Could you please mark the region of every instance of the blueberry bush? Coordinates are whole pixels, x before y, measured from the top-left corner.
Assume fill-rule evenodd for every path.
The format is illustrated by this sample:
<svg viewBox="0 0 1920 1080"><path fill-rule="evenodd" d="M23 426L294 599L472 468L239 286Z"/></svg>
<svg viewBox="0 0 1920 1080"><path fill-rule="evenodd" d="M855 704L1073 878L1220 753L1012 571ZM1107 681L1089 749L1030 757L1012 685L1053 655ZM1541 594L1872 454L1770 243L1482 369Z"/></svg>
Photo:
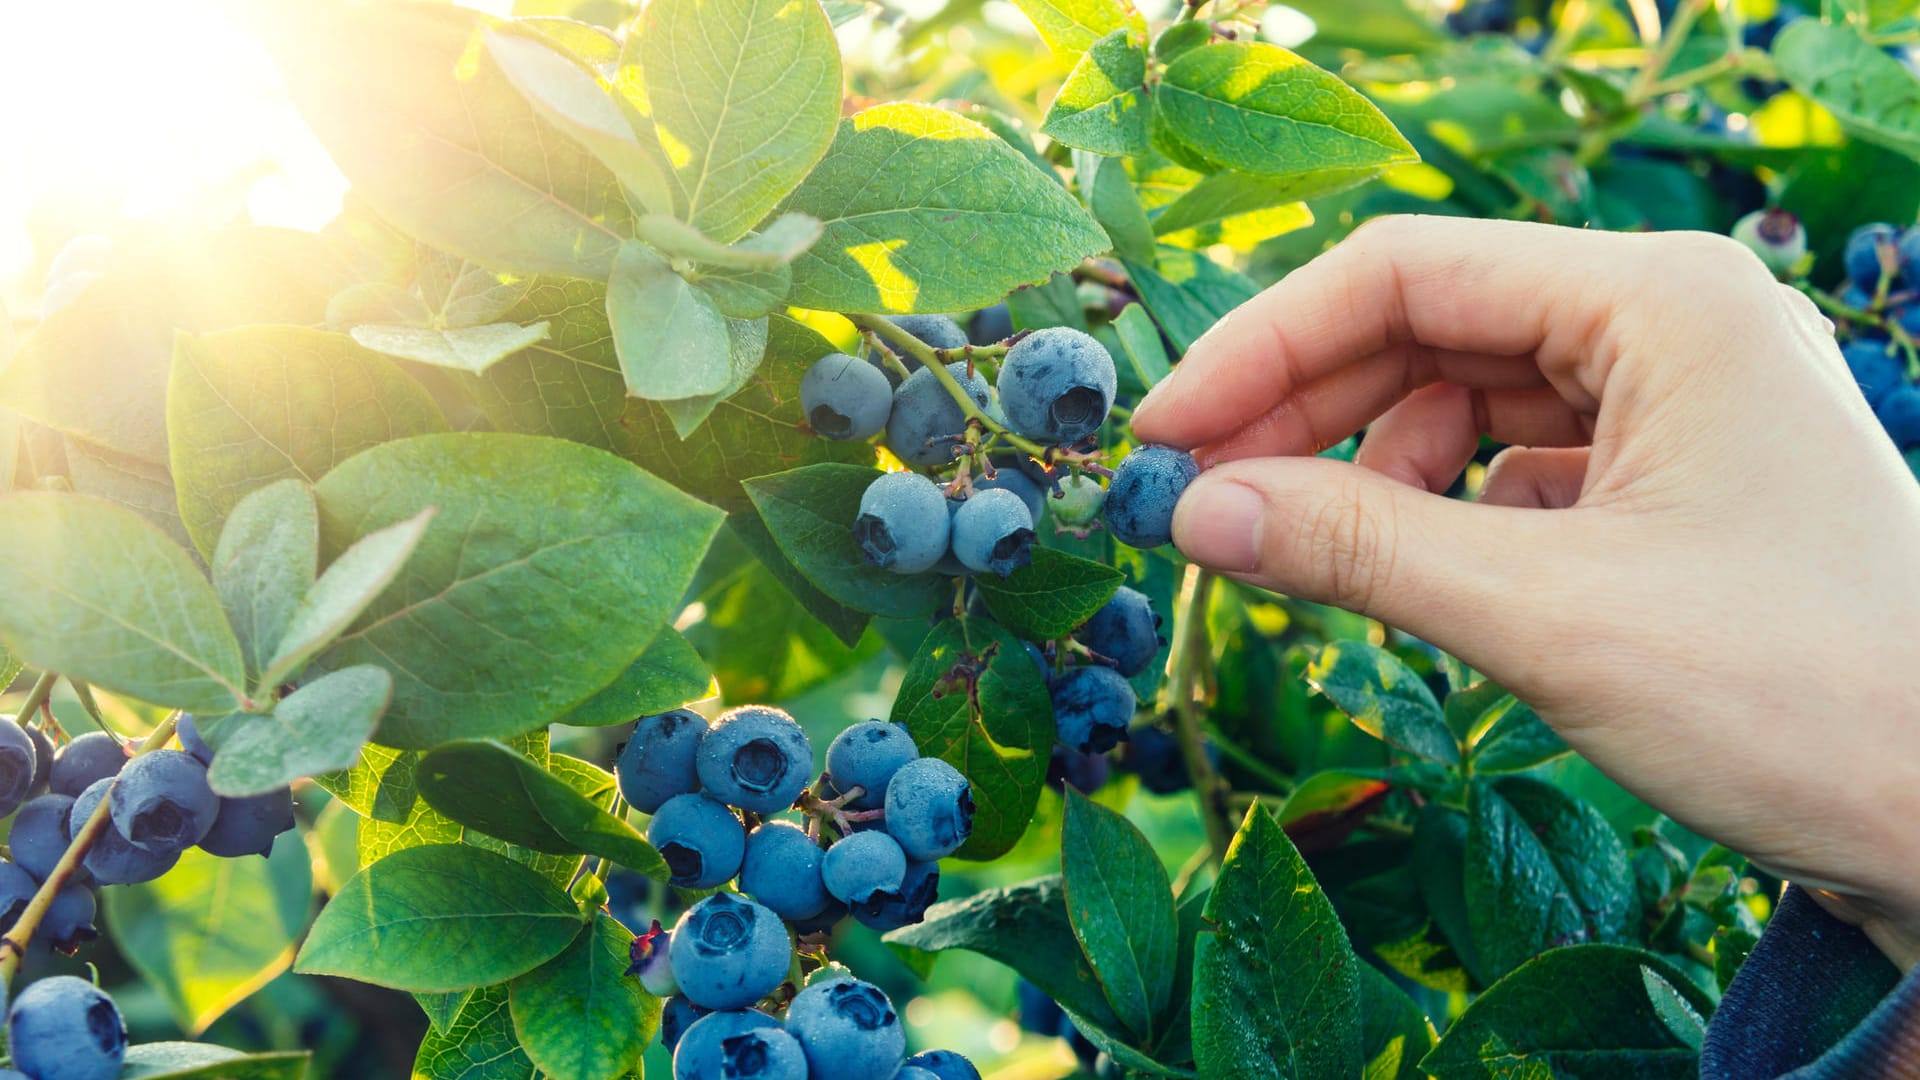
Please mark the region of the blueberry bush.
<svg viewBox="0 0 1920 1080"><path fill-rule="evenodd" d="M0 977L11 982L6 1076L224 1078L947 1080L985 1076L1412 1078L1693 1075L1706 1019L1763 928L1781 883L1655 813L1577 758L1523 701L1394 627L1203 574L1169 545L1174 506L1200 466L1180 449L1136 444L1128 411L1224 313L1376 215L1413 212L1731 234L1831 314L1867 403L1920 471L1920 23L1902 0L1543 0L1257 2L728 0L522 0L510 17L429 2L291 0L238 6L352 191L325 230L123 228L74 240L49 265L39 315L0 325L0 668L15 690L0 732ZM1475 497L1490 444L1451 494Z"/></svg>

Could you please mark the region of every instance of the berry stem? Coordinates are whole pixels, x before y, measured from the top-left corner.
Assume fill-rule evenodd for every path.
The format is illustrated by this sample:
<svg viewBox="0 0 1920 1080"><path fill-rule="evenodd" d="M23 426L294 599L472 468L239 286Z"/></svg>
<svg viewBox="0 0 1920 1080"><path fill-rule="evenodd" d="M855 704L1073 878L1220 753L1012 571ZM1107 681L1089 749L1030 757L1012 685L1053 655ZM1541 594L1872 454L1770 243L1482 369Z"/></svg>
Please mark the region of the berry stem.
<svg viewBox="0 0 1920 1080"><path fill-rule="evenodd" d="M914 357L939 381L967 417L980 423L983 428L1036 459L1044 459L1046 448L1013 432L996 421L978 406L940 360L938 352L889 319L875 315L853 315L856 325L885 339L887 344Z"/></svg>
<svg viewBox="0 0 1920 1080"><path fill-rule="evenodd" d="M1176 610L1173 654L1169 660L1178 741L1195 793L1214 865L1220 866L1234 832L1230 816L1229 792L1204 750L1200 696L1203 688L1200 683L1212 650L1205 616L1214 581L1212 574L1195 566L1188 567Z"/></svg>
<svg viewBox="0 0 1920 1080"><path fill-rule="evenodd" d="M43 673L32 686L16 717L17 722L24 724L31 722L34 713L40 709L48 700L52 689L59 676L53 672L49 671Z"/></svg>

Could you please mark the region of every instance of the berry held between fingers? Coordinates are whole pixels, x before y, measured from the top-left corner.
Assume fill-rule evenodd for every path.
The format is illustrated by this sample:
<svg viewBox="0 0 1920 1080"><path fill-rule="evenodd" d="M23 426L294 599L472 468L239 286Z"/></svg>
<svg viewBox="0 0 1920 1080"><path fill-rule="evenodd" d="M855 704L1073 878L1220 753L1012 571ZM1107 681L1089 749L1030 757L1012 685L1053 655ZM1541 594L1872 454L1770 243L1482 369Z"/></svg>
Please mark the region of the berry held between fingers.
<svg viewBox="0 0 1920 1080"><path fill-rule="evenodd" d="M686 888L712 888L722 884L738 873L743 861L746 837L742 822L727 806L704 794L695 793L673 797L656 811L648 825L647 841L660 851L671 872L671 884Z"/></svg>
<svg viewBox="0 0 1920 1080"><path fill-rule="evenodd" d="M817 361L806 372L800 387L802 407L808 423L816 433L833 440L863 440L880 433L886 426L893 405L893 387L883 372L865 361L840 353L831 353Z"/></svg>
<svg viewBox="0 0 1920 1080"><path fill-rule="evenodd" d="M835 789L843 793L857 786L864 792L848 802L853 809L877 809L883 805L888 782L899 768L920 756L912 737L903 725L877 720L870 720L853 724L843 730L829 746L826 757L826 775Z"/></svg>
<svg viewBox="0 0 1920 1080"><path fill-rule="evenodd" d="M899 1018L885 994L871 984L849 977L819 978L797 994L787 1010L787 1028L801 1044L813 1076L849 1080L889 1080L901 1062L905 1048L905 1035Z"/></svg>
<svg viewBox="0 0 1920 1080"><path fill-rule="evenodd" d="M1170 542L1174 510L1180 496L1200 472L1191 454L1168 447L1150 445L1136 448L1116 468L1105 499L1104 518L1109 531L1121 542L1137 548L1157 547Z"/></svg>
<svg viewBox="0 0 1920 1080"><path fill-rule="evenodd" d="M920 758L902 767L894 776L887 793L884 815L887 831L912 861L929 861L946 857L960 848L971 834L974 804L970 782L958 770L940 758Z"/></svg>
<svg viewBox="0 0 1920 1080"><path fill-rule="evenodd" d="M754 813L771 814L790 808L805 787L812 771L812 749L804 730L788 714L774 707L749 705L735 708L721 715L702 739L696 758L697 771L706 793L729 805Z"/></svg>
<svg viewBox="0 0 1920 1080"><path fill-rule="evenodd" d="M664 713L641 718L621 751L616 764L620 792L629 804L642 813L652 814L669 799L701 789L695 761L699 745L710 727L706 718L691 710L675 709Z"/></svg>
<svg viewBox="0 0 1920 1080"><path fill-rule="evenodd" d="M1117 387L1117 372L1111 355L1100 342L1082 331L1067 327L1052 327L1029 334L1011 348L1003 360L996 384L1010 427L1024 436L1050 443L1070 443L1095 433L1110 413Z"/></svg>
<svg viewBox="0 0 1920 1080"><path fill-rule="evenodd" d="M712 1009L741 1009L758 1001L774 991L786 977L792 949L787 931L780 918L765 906L723 891L700 901L683 914L672 931L669 955L682 994L695 1004Z"/></svg>
<svg viewBox="0 0 1920 1080"><path fill-rule="evenodd" d="M790 822L769 821L756 828L747 839L743 864L739 877L740 890L785 919L791 921L813 918L827 908L830 898L822 877L822 868L825 852L802 828Z"/></svg>
<svg viewBox="0 0 1920 1080"><path fill-rule="evenodd" d="M902 462L919 467L942 465L953 461L959 438L966 432L968 416L931 371L923 369L906 378L895 392L886 431L886 445ZM979 409L986 410L990 403L989 387L984 377L977 373L969 376L965 362L946 364L947 371Z"/></svg>
<svg viewBox="0 0 1920 1080"><path fill-rule="evenodd" d="M870 831L846 836L827 850L822 866L822 879L829 893L850 905L859 905L870 901L878 894L899 894L907 868L907 858L899 843L886 832Z"/></svg>
<svg viewBox="0 0 1920 1080"><path fill-rule="evenodd" d="M968 569L978 572L990 572L1003 578L1032 562L1031 550L1035 535L1032 516L1027 506L1014 492L1002 488L977 491L958 508L952 519L951 547L954 554Z"/></svg>
<svg viewBox="0 0 1920 1080"><path fill-rule="evenodd" d="M951 526L947 500L939 486L925 476L909 472L886 473L872 481L862 494L858 515L853 526L853 537L868 564L903 574L920 573L934 568L948 552Z"/></svg>
<svg viewBox="0 0 1920 1080"><path fill-rule="evenodd" d="M1125 739L1136 707L1136 699L1131 685L1116 671L1103 665L1092 664L1075 667L1055 679L1049 689L1055 715L1058 741L1068 748L1084 752L1105 752Z"/></svg>
<svg viewBox="0 0 1920 1080"><path fill-rule="evenodd" d="M54 976L36 981L16 996L9 1009L6 1022L9 1048L15 1065L36 1080L112 1080L120 1074L128 1033L119 1011L111 998L87 981L73 976Z"/></svg>
<svg viewBox="0 0 1920 1080"><path fill-rule="evenodd" d="M199 842L210 830L219 810L219 798L208 785L206 767L187 752L161 749L140 756L129 762L110 791L109 802L115 828L136 846L162 855L176 854Z"/></svg>

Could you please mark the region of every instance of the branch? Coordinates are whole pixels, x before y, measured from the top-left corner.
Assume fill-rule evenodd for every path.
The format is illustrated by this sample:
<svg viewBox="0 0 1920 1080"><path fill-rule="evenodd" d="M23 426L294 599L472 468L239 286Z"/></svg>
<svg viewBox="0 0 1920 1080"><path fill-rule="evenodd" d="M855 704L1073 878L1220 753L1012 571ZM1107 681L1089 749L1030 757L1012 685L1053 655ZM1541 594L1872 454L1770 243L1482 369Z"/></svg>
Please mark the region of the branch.
<svg viewBox="0 0 1920 1080"><path fill-rule="evenodd" d="M46 703L53 687L59 677L56 673L47 670L37 679L22 704L16 716L16 721L23 725L31 722L34 713Z"/></svg>
<svg viewBox="0 0 1920 1080"><path fill-rule="evenodd" d="M941 361L939 352L887 318L874 315L851 315L851 319L862 329L870 331L885 340L887 344L919 361L943 386L965 415L988 431L1038 460L1046 460L1047 448L1016 434L987 414L970 396Z"/></svg>
<svg viewBox="0 0 1920 1080"><path fill-rule="evenodd" d="M1216 866L1222 862L1234 831L1230 815L1229 792L1206 754L1199 701L1201 676L1210 658L1210 639L1205 615L1214 580L1210 573L1190 565L1175 614L1175 641L1170 663L1178 741L1193 786L1211 852L1210 857Z"/></svg>

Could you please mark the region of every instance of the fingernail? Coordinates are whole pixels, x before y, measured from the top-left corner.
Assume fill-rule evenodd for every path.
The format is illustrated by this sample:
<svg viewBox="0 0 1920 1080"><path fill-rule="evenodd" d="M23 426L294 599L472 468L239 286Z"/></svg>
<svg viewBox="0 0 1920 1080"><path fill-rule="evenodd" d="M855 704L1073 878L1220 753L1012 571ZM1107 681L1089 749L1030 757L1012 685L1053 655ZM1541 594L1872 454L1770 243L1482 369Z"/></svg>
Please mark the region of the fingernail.
<svg viewBox="0 0 1920 1080"><path fill-rule="evenodd" d="M1175 529L1178 549L1189 559L1209 568L1229 572L1248 572L1258 569L1265 516L1265 502L1255 490L1232 480L1210 480L1204 477L1197 479L1180 500L1176 514Z"/></svg>

